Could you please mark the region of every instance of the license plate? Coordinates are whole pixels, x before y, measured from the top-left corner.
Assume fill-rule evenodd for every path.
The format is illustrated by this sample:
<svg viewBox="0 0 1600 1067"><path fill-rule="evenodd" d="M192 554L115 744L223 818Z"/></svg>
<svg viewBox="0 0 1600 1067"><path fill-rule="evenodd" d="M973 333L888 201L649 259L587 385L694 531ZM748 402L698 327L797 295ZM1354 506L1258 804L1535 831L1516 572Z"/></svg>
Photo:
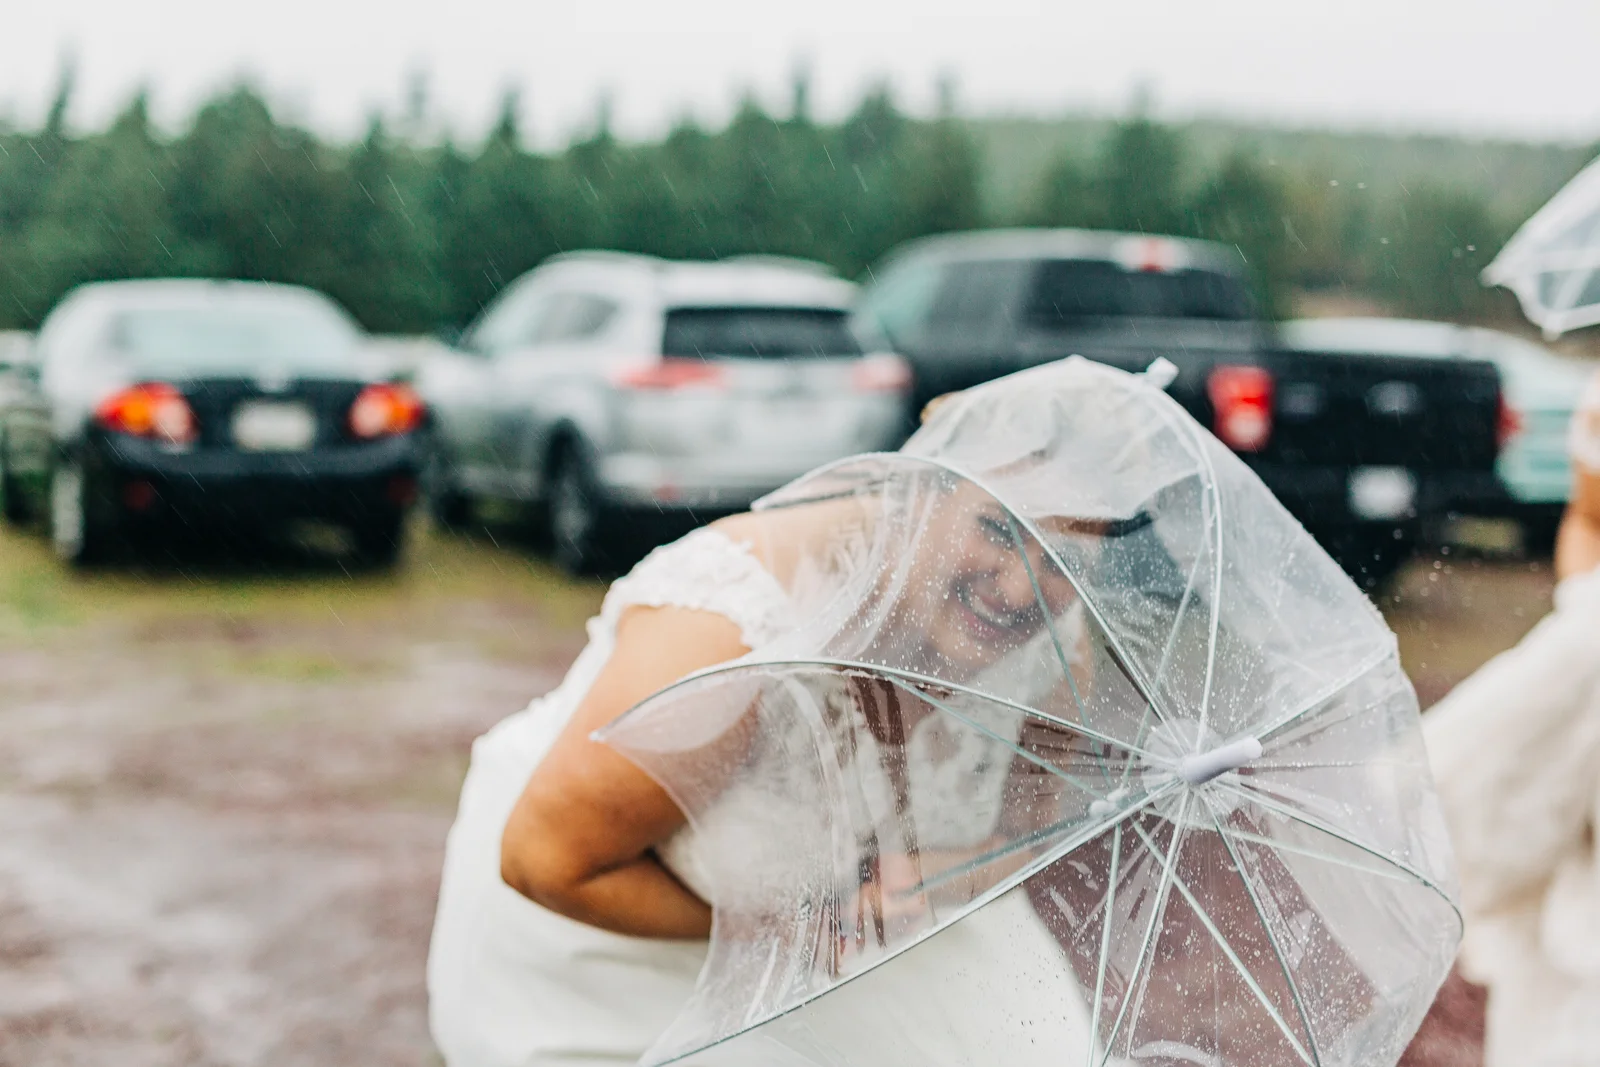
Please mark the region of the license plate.
<svg viewBox="0 0 1600 1067"><path fill-rule="evenodd" d="M305 405L292 403L247 403L239 406L234 413L232 428L235 442L243 450L261 452L301 451L310 448L315 438L315 420L313 414Z"/></svg>
<svg viewBox="0 0 1600 1067"><path fill-rule="evenodd" d="M1350 477L1348 497L1351 510L1358 518L1370 520L1392 520L1410 516L1414 507L1417 491L1417 480L1411 471L1400 467L1369 467L1354 471Z"/></svg>
<svg viewBox="0 0 1600 1067"><path fill-rule="evenodd" d="M826 421L826 412L821 406L801 398L787 397L779 400L768 399L739 413L737 419L738 433L741 438L768 441L776 439L801 443L820 430Z"/></svg>

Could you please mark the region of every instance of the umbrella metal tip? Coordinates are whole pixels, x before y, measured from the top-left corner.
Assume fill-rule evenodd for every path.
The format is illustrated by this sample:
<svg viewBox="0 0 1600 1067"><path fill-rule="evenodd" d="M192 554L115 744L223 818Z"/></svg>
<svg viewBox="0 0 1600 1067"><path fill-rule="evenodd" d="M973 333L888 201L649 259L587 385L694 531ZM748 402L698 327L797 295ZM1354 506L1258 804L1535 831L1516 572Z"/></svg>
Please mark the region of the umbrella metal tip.
<svg viewBox="0 0 1600 1067"><path fill-rule="evenodd" d="M1253 736L1245 736L1206 751L1185 756L1178 762L1176 770L1180 779L1192 786L1198 786L1236 769L1260 757L1263 751L1261 742Z"/></svg>

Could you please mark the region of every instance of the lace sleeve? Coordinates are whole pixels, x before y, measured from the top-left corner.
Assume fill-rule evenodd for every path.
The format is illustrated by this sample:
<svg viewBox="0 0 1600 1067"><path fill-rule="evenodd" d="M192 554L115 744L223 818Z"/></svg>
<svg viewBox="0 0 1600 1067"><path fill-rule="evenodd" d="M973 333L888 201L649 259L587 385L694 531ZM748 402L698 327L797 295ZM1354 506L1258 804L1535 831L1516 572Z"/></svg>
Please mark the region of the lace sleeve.
<svg viewBox="0 0 1600 1067"><path fill-rule="evenodd" d="M695 531L680 540L655 550L624 577L615 582L605 598L601 617L613 628L626 607L636 605L681 607L717 613L729 619L740 628L745 644L753 648L774 638L788 621L790 601L782 586L753 556L747 543L737 542L709 526Z"/></svg>

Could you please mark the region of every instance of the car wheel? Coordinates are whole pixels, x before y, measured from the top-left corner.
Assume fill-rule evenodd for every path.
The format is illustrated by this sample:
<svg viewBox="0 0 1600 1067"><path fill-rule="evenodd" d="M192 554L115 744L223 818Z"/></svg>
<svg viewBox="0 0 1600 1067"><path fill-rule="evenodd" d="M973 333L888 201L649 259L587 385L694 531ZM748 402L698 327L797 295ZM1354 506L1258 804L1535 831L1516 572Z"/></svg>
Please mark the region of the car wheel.
<svg viewBox="0 0 1600 1067"><path fill-rule="evenodd" d="M430 452L422 477L422 487L425 505L430 516L440 528L453 529L466 525L473 515L474 503L470 496L459 489L449 471L448 461L436 448Z"/></svg>
<svg viewBox="0 0 1600 1067"><path fill-rule="evenodd" d="M361 564L378 569L386 569L395 566L403 553L406 533L405 514L401 512L390 512L385 514L368 516L355 524L352 531L356 556Z"/></svg>
<svg viewBox="0 0 1600 1067"><path fill-rule="evenodd" d="M546 505L548 528L554 561L567 573L577 577L595 574L605 562L603 548L605 516L591 466L575 449L566 449L561 455L552 474Z"/></svg>
<svg viewBox="0 0 1600 1067"><path fill-rule="evenodd" d="M52 544L57 557L76 566L96 562L106 555L115 534L115 518L109 502L95 478L76 460L58 464L52 474L50 486L50 529Z"/></svg>
<svg viewBox="0 0 1600 1067"><path fill-rule="evenodd" d="M4 440L0 438L0 519L11 525L22 525L31 518L31 513L18 482L10 470L7 458L7 450Z"/></svg>

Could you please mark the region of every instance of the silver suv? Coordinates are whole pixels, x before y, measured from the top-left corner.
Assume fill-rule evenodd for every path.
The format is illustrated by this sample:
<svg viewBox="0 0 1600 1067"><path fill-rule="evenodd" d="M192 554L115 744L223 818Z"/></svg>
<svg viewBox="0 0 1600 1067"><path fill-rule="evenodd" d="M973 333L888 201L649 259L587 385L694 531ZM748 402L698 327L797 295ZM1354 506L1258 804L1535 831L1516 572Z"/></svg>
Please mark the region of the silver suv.
<svg viewBox="0 0 1600 1067"><path fill-rule="evenodd" d="M863 352L846 325L856 288L815 263L771 257L745 257L713 262L674 262L606 251L557 255L509 286L468 330L457 349L427 361L417 382L433 414L434 441L424 483L434 516L446 524L460 523L485 498L524 505L551 543L558 562L573 572L613 563L618 534L683 526L740 508L813 466L852 453L895 447L904 433L910 384L907 366L897 355Z"/></svg>

